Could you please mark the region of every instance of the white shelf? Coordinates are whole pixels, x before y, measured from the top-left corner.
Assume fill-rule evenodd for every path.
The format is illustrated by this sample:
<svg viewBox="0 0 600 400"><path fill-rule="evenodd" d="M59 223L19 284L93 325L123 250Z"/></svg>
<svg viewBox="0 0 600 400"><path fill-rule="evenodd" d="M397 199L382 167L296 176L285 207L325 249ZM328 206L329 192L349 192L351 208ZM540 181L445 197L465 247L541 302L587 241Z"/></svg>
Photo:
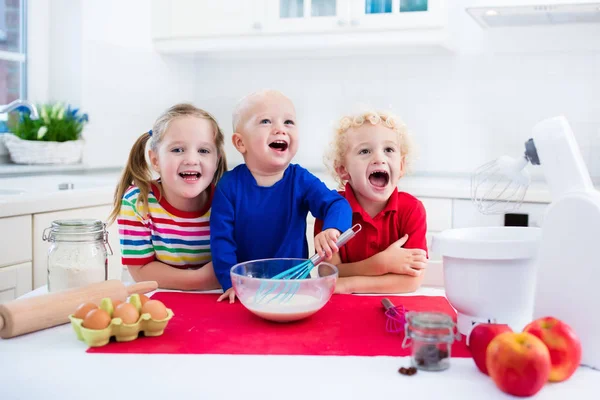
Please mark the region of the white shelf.
<svg viewBox="0 0 600 400"><path fill-rule="evenodd" d="M233 58L256 57L258 52L281 57L287 53L298 57L298 51L304 52L299 56L317 55L323 50L327 50L327 56L351 54L355 52L362 54L385 53L418 54L453 50L449 44L448 9L447 0L428 0L428 10L419 12L400 12L400 0L393 0L393 13L365 13L365 0L330 0L334 14L323 16L313 16L310 8L312 3L308 0L303 3L303 12L297 18L288 18L280 11L280 0L256 0L250 3L244 0L228 0L217 6L208 0L152 0L153 23L152 36L155 48L159 52L165 54L215 56ZM204 23L198 21L198 15L202 16Z"/></svg>
<svg viewBox="0 0 600 400"><path fill-rule="evenodd" d="M327 50L326 55L348 55L355 51L364 54L366 50L371 52L392 51L397 54L401 53L420 54L435 52L442 52L449 53L453 51L444 29L424 29L417 31L331 33L315 34L311 33L249 36L215 37L206 38L198 37L159 39L154 40L155 49L160 53L178 55L195 55L242 58L247 57L256 57L256 52L264 51L272 54L274 50L281 50L285 52L293 52L294 56L298 50L305 51L307 55L313 54L318 55L320 51ZM281 57L282 53L278 52L272 56Z"/></svg>

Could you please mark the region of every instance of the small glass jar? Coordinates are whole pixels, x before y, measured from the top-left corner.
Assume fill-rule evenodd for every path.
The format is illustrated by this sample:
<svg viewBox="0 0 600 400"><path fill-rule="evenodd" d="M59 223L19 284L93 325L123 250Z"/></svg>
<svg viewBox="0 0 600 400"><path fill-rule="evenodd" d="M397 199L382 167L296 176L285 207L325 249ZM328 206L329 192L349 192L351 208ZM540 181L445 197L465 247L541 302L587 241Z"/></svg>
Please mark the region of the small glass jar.
<svg viewBox="0 0 600 400"><path fill-rule="evenodd" d="M106 229L106 224L99 220L89 219L54 220L50 227L45 229L43 233L43 239L51 243L48 252L48 292L55 292L108 280L108 255L114 254L108 242L108 233Z"/></svg>
<svg viewBox="0 0 600 400"><path fill-rule="evenodd" d="M411 362L412 366L422 370L431 371L438 371L447 369L450 365L451 350L452 344L455 339L459 339L459 335L455 330L455 324L450 315L438 312L408 312L406 315L405 330L405 336L402 345L403 349L412 346Z"/></svg>

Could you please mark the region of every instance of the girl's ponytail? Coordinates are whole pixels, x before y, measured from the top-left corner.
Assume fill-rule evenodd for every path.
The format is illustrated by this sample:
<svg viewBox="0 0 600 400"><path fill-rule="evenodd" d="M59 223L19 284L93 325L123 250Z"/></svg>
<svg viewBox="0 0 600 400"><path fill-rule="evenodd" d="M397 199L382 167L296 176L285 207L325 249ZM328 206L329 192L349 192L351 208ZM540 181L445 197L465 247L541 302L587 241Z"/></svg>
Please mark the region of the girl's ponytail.
<svg viewBox="0 0 600 400"><path fill-rule="evenodd" d="M131 185L137 186L140 191L136 205L141 215L146 215L147 211L148 196L151 188L152 174L145 157L146 145L151 136L148 131L139 137L134 144L130 152L126 166L123 172L119 183L115 191L113 203L113 209L108 218L108 225L112 224L117 218L120 212L122 199L124 194Z"/></svg>

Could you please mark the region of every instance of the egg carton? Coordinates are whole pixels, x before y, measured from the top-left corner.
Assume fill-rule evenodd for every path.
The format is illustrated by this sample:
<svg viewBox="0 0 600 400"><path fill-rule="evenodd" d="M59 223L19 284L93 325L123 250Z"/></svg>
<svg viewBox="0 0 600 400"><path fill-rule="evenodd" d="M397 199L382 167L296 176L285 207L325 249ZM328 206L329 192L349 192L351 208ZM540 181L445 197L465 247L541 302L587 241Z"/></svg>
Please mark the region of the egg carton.
<svg viewBox="0 0 600 400"><path fill-rule="evenodd" d="M106 328L100 330L87 328L82 325L84 319L75 318L73 314L69 315L69 319L78 339L85 342L89 347L100 347L106 345L110 340L110 338L114 336L118 342L125 342L134 340L138 338L141 331L146 337L154 337L162 335L169 321L175 315L171 309L166 308L167 314L166 318L158 320L153 319L149 313L141 313L141 301L138 294L132 294L129 299L129 303L133 304L140 314L136 323L130 324L124 324L121 318L112 318L110 323ZM106 298L101 301L100 308L104 309L112 317L113 311L112 299Z"/></svg>

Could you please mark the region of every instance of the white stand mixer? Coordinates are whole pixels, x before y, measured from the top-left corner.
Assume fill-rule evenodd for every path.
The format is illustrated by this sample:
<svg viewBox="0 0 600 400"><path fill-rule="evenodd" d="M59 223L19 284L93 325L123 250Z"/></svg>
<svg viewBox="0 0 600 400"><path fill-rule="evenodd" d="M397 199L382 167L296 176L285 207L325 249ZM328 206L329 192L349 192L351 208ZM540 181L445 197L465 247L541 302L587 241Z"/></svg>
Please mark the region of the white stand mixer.
<svg viewBox="0 0 600 400"><path fill-rule="evenodd" d="M552 195L552 202L548 207L544 218L541 241L538 255L534 309L534 318L552 316L569 324L580 338L582 347L582 364L596 369L600 368L600 318L596 316L600 301L600 292L597 286L600 282L600 192L595 189L567 119L561 116L542 121L533 128L533 143L528 142L526 155L531 163L541 165Z"/></svg>
<svg viewBox="0 0 600 400"><path fill-rule="evenodd" d="M473 326L487 320L497 323L505 323L518 331L534 319L550 316L563 321L571 326L581 341L582 349L582 364L600 370L600 318L596 316L600 301L600 257L600 192L595 190L572 131L565 117L559 116L542 121L535 125L532 138L525 143L525 155L519 158L503 156L478 168L472 176L472 198L479 211L485 214L505 213L519 208L530 181L525 165L541 165L551 194L552 202L547 208L541 228L523 227L487 227L451 229L434 236L433 244L443 256L446 296L457 312L459 330L468 337Z"/></svg>

